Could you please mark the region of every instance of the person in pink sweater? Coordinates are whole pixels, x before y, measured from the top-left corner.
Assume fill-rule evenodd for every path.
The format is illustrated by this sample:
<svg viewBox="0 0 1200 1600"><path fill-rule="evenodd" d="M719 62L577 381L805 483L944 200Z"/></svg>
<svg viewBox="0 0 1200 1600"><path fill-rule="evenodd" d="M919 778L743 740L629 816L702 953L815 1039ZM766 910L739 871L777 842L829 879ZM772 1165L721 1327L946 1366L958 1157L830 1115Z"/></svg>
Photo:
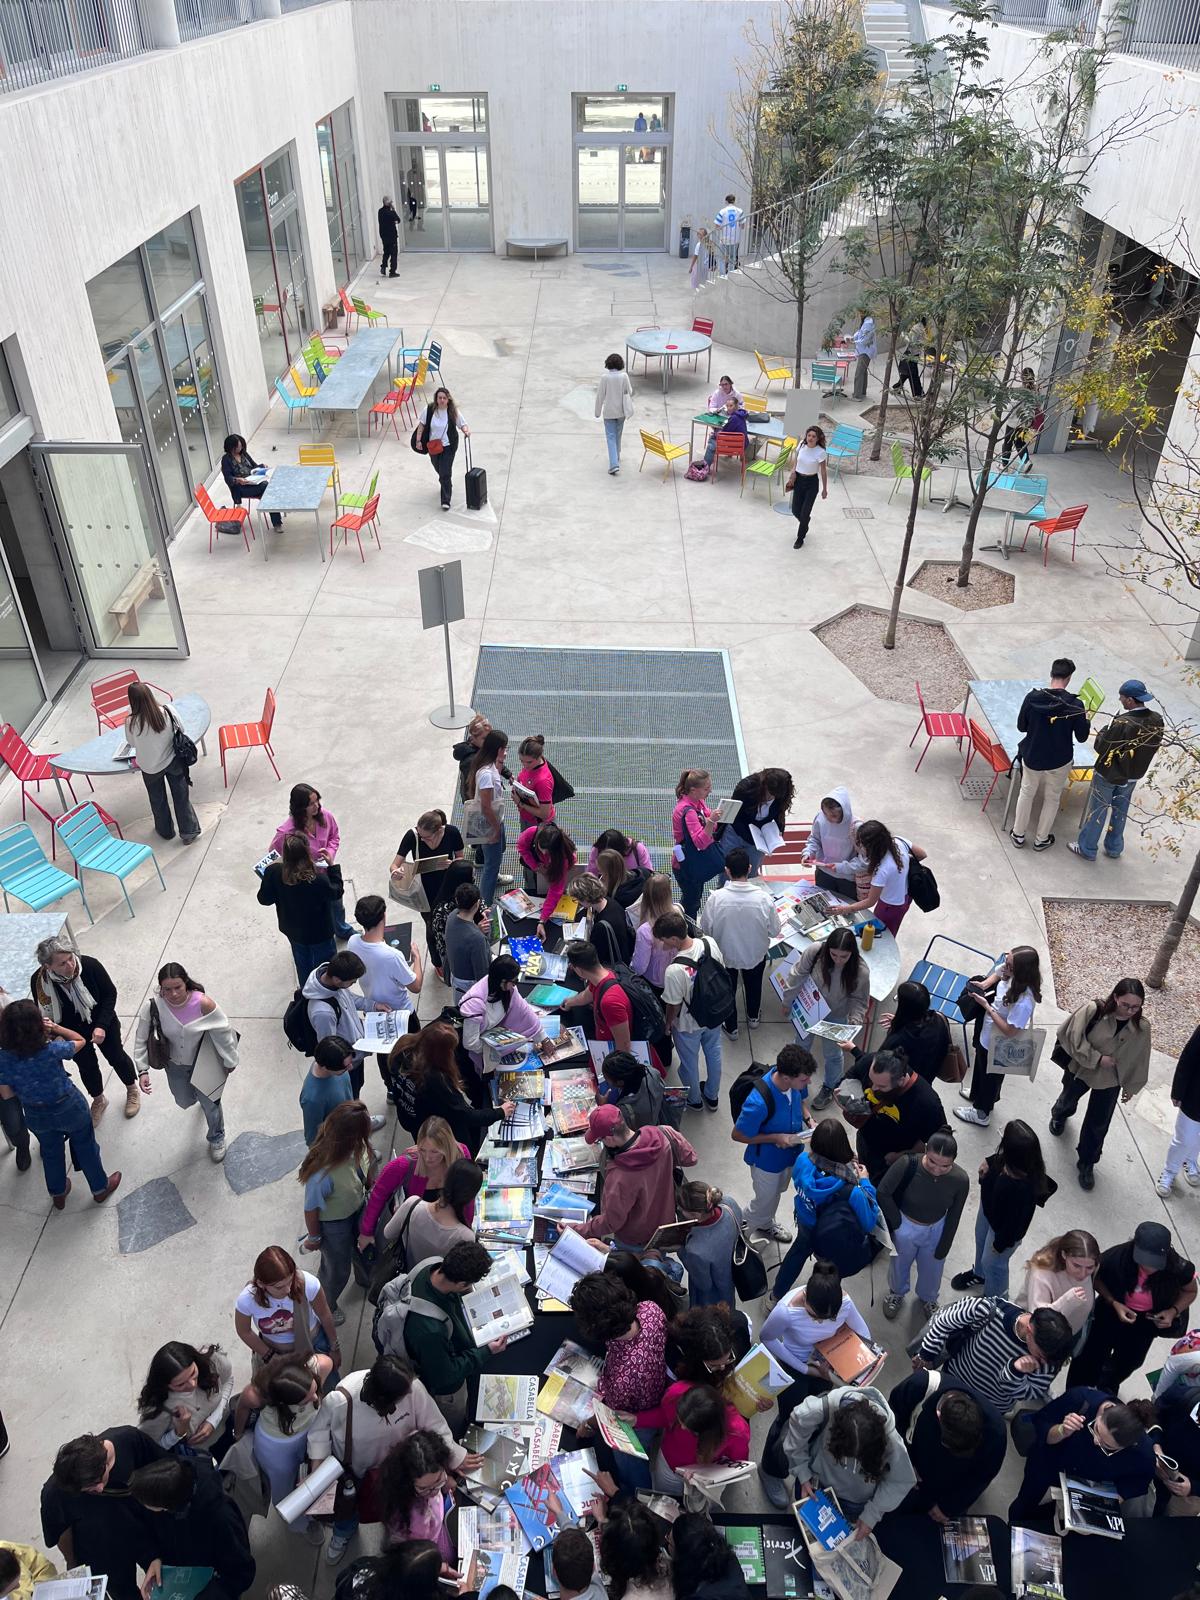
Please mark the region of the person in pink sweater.
<svg viewBox="0 0 1200 1600"><path fill-rule="evenodd" d="M686 1487L680 1469L726 1462L743 1462L749 1460L750 1424L712 1385L676 1382L667 1389L659 1405L629 1415L621 1413L639 1429L663 1429L653 1475L654 1487L664 1492L681 1495Z"/></svg>
<svg viewBox="0 0 1200 1600"><path fill-rule="evenodd" d="M587 870L596 876L598 869L598 861L601 851L610 850L621 855L628 872L642 871L647 877L654 872L653 860L647 847L640 841L635 841L616 829L608 829L599 836L589 852Z"/></svg>
<svg viewBox="0 0 1200 1600"><path fill-rule="evenodd" d="M428 1117L419 1129L415 1145L384 1166L377 1178L361 1215L359 1226L360 1249L372 1242L380 1217L393 1196L399 1194L404 1198L425 1197L440 1190L450 1165L458 1159L471 1159L468 1146L456 1142L448 1123L442 1117ZM474 1214L474 1201L469 1201L464 1211L464 1221L472 1222Z"/></svg>
<svg viewBox="0 0 1200 1600"><path fill-rule="evenodd" d="M517 851L526 869L526 893L536 895L539 880L545 879L547 890L543 904L539 912L538 937L545 939L545 925L566 890L567 882L577 863L576 848L572 839L553 822L528 826L517 838Z"/></svg>
<svg viewBox="0 0 1200 1600"><path fill-rule="evenodd" d="M599 1210L583 1224L572 1224L585 1238L614 1238L618 1247L643 1253L656 1229L676 1219L674 1168L695 1166L698 1157L692 1145L674 1128L649 1125L636 1131L631 1128L616 1105L607 1104L592 1110L584 1137L590 1145L601 1141L609 1152ZM682 1268L670 1257L659 1264L677 1282L682 1276Z"/></svg>
<svg viewBox="0 0 1200 1600"><path fill-rule="evenodd" d="M340 844L340 833L333 813L322 809L321 796L316 788L306 783L297 783L291 790L289 797L289 816L276 830L269 848L282 856L284 839L290 834L297 831L307 838L313 863L323 860L330 864L334 863ZM347 921L343 899L337 899L332 908L337 936L348 939L354 931Z"/></svg>

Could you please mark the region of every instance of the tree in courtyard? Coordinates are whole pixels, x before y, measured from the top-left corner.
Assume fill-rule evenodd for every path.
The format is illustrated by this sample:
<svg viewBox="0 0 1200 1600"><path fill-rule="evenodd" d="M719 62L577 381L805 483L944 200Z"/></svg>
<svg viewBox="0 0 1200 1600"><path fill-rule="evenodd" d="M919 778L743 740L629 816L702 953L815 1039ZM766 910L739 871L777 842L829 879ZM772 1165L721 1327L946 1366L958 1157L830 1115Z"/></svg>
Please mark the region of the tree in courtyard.
<svg viewBox="0 0 1200 1600"><path fill-rule="evenodd" d="M747 29L751 55L738 65L739 83L729 108L734 157L749 183L756 270L746 278L775 299L796 304L794 382L800 383L805 307L811 292L810 271L825 243L838 208L854 187L853 147L871 119L880 84L877 62L861 38L861 8L850 0L787 0L763 34L753 23Z"/></svg>

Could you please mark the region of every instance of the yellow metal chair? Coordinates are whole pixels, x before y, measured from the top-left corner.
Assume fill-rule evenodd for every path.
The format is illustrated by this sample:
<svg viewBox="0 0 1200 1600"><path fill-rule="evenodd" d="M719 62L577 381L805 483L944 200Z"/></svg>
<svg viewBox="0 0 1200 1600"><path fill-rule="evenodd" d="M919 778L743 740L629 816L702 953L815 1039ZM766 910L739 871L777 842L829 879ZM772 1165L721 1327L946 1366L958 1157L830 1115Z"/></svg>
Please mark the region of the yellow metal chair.
<svg viewBox="0 0 1200 1600"><path fill-rule="evenodd" d="M318 394L318 386L314 383L305 381L298 372L296 366L290 366L289 372L298 394L307 399L311 399Z"/></svg>
<svg viewBox="0 0 1200 1600"><path fill-rule="evenodd" d="M789 467L798 442L795 438L787 437L782 442L770 440L763 441L765 447L779 448L780 454L776 460L770 460L765 456L749 464L746 469L746 475L752 479L752 493L755 486L754 480L761 479L767 481L769 502L773 505L773 485L776 479L782 477ZM744 478L741 492L744 494Z"/></svg>
<svg viewBox="0 0 1200 1600"><path fill-rule="evenodd" d="M397 390L404 390L404 399L410 401L414 392L420 391L423 395L428 376L429 364L427 355L421 355L417 361L415 370L411 375L399 374L395 380L395 386Z"/></svg>
<svg viewBox="0 0 1200 1600"><path fill-rule="evenodd" d="M744 410L749 414L766 414L768 410L768 401L766 396L745 395L742 402Z"/></svg>
<svg viewBox="0 0 1200 1600"><path fill-rule="evenodd" d="M341 487L340 474L333 446L328 444L300 446L298 450L298 463L302 466L328 465L332 468L328 482L328 487L333 488L339 500L341 496Z"/></svg>
<svg viewBox="0 0 1200 1600"><path fill-rule="evenodd" d="M664 484L670 474L675 460L688 457L689 447L675 444L666 439L661 431L652 432L640 428L640 434L644 449L639 471L644 467L646 456L651 453L665 462Z"/></svg>
<svg viewBox="0 0 1200 1600"><path fill-rule="evenodd" d="M781 365L771 367L761 353L755 349L754 353L759 369L759 377L756 381L755 388L765 379L768 392L772 382L778 381L784 386L792 380L793 372L791 366Z"/></svg>

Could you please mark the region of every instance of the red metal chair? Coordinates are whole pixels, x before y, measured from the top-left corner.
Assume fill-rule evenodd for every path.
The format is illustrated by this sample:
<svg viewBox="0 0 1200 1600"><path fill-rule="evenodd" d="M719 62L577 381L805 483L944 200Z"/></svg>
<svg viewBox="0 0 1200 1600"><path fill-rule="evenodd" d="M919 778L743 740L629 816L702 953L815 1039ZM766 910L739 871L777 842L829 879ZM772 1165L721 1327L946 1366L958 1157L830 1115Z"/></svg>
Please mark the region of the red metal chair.
<svg viewBox="0 0 1200 1600"><path fill-rule="evenodd" d="M257 722L221 725L218 730L219 752L225 786L228 787L226 752L260 747L264 748L277 779L281 781L279 771L275 764L271 744L271 735L276 709L276 699L274 691L269 688L266 692L262 719Z"/></svg>
<svg viewBox="0 0 1200 1600"><path fill-rule="evenodd" d="M331 560L334 554L334 531L340 529L343 533L343 547L345 547L349 532L355 533L361 560L366 563L361 542L361 531L364 526L370 527L376 539L377 547L381 550L377 521L377 516L380 496L378 494L369 499L361 513L351 511L346 513L331 524L330 548Z"/></svg>
<svg viewBox="0 0 1200 1600"><path fill-rule="evenodd" d="M986 760L994 773L981 810L985 812L994 791L998 777L1011 771L1011 762L1000 745L992 740L980 725L971 718L969 725L971 745L960 783L965 782L969 768L976 754Z"/></svg>
<svg viewBox="0 0 1200 1600"><path fill-rule="evenodd" d="M92 707L96 715L98 735L106 728L115 729L121 728L129 714L128 689L131 685L143 682L169 702L172 698L171 693L160 686L141 679L135 670L128 669L93 681L90 687Z"/></svg>
<svg viewBox="0 0 1200 1600"><path fill-rule="evenodd" d="M382 400L371 407L368 417L368 435L370 436L376 419L379 419L381 434L390 421L398 443L400 438L395 419L403 398L399 390L392 390Z"/></svg>
<svg viewBox="0 0 1200 1600"><path fill-rule="evenodd" d="M926 708L918 681L916 691L921 714L921 718L910 740L910 748L923 728L927 735L927 742L914 769L918 771L931 742L936 738L951 737L959 743L960 752L963 739L968 737L968 722L963 714L955 711L929 713Z"/></svg>
<svg viewBox="0 0 1200 1600"><path fill-rule="evenodd" d="M244 543L248 553L250 549L249 538L254 536L250 510L245 507L218 507L212 500L206 488L198 483L195 487L195 498L209 526L209 553L212 553L214 536L218 524L235 524L240 527Z"/></svg>
<svg viewBox="0 0 1200 1600"><path fill-rule="evenodd" d="M33 804L35 808L52 826L52 860L55 856L56 840L53 830L56 817L42 805L35 795L28 793L27 785L32 784L39 790L42 783L57 781L64 783L71 794L73 805L79 804L72 785L70 774L56 769L53 764L55 755L36 755L12 725L4 724L0 726L0 759L9 769L21 788L22 820L26 820L26 802ZM89 790L93 787L88 778Z"/></svg>
<svg viewBox="0 0 1200 1600"><path fill-rule="evenodd" d="M694 318L692 325L692 331L698 332L706 336L711 337L713 333L714 323L712 319Z"/></svg>
<svg viewBox="0 0 1200 1600"><path fill-rule="evenodd" d="M740 460L740 471L743 490L746 467L746 452L747 438L745 434L718 432L715 441L715 452L710 482L716 479L720 460L726 457Z"/></svg>
<svg viewBox="0 0 1200 1600"><path fill-rule="evenodd" d="M1087 503L1066 508L1056 516L1029 523L1020 549L1024 552L1030 532L1038 531L1042 537L1043 559L1043 567L1047 565L1049 542L1053 535L1070 531L1072 535L1071 561L1075 560L1077 530L1088 508Z"/></svg>
<svg viewBox="0 0 1200 1600"><path fill-rule="evenodd" d="M338 293L342 307L346 315L346 331L348 340L352 330L351 324L352 320L358 317L358 313L346 292L345 288L339 288Z"/></svg>

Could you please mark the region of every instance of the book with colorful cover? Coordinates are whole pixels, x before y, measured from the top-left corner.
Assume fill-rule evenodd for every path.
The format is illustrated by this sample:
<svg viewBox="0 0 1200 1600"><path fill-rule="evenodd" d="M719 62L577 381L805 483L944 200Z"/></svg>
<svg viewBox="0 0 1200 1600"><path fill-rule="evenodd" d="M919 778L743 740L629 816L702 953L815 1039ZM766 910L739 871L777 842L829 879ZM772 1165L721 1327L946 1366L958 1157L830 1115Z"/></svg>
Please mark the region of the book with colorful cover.
<svg viewBox="0 0 1200 1600"><path fill-rule="evenodd" d="M587 1042L582 1029L576 1026L560 1027L556 1034L551 1034L556 1040L554 1053L541 1056L543 1068L550 1069L587 1053ZM551 1028L558 1019L550 1016L547 1020L547 1032L551 1033Z"/></svg>
<svg viewBox="0 0 1200 1600"><path fill-rule="evenodd" d="M565 1340L548 1364L547 1372L559 1372L592 1390L597 1388L603 1368L603 1359L588 1352L571 1340Z"/></svg>
<svg viewBox="0 0 1200 1600"><path fill-rule="evenodd" d="M516 1046L528 1045L529 1041L525 1035L513 1029L501 1026L497 1026L483 1031L481 1035L482 1042L499 1054Z"/></svg>
<svg viewBox="0 0 1200 1600"><path fill-rule="evenodd" d="M848 1385L862 1387L869 1386L882 1368L886 1360L886 1351L873 1342L864 1341L850 1326L843 1325L833 1336L818 1343L815 1347L841 1382Z"/></svg>
<svg viewBox="0 0 1200 1600"><path fill-rule="evenodd" d="M540 1066L536 1063L527 1069L497 1072L493 1086L493 1100L497 1106L506 1100L541 1103L545 1086L545 1076Z"/></svg>
<svg viewBox="0 0 1200 1600"><path fill-rule="evenodd" d="M542 1186L535 1196L533 1206L534 1215L558 1220L583 1221L595 1210L595 1203L583 1194L558 1182L551 1182Z"/></svg>
<svg viewBox="0 0 1200 1600"><path fill-rule="evenodd" d="M561 1177L581 1171L599 1170L599 1153L596 1145L591 1145L581 1136L563 1136L552 1139L549 1148L550 1163L555 1173Z"/></svg>
<svg viewBox="0 0 1200 1600"><path fill-rule="evenodd" d="M834 1497L821 1490L817 1490L807 1498L794 1502L794 1511L797 1519L823 1549L832 1551L849 1539L853 1531Z"/></svg>
<svg viewBox="0 0 1200 1600"><path fill-rule="evenodd" d="M593 1416L598 1430L604 1440L613 1450L636 1459L649 1460L648 1453L638 1436L634 1425L621 1418L596 1397L593 1401Z"/></svg>
<svg viewBox="0 0 1200 1600"><path fill-rule="evenodd" d="M530 1469L531 1437L527 1438L523 1429L521 1438L513 1438L510 1433L470 1424L464 1436L463 1443L468 1452L483 1457L480 1466L470 1471L465 1479L469 1491L478 1485L501 1495L506 1488Z"/></svg>
<svg viewBox="0 0 1200 1600"><path fill-rule="evenodd" d="M555 1135L577 1135L583 1132L588 1126L591 1111L596 1108L595 1095L585 1092L576 1096L556 1098L550 1108Z"/></svg>
<svg viewBox="0 0 1200 1600"><path fill-rule="evenodd" d="M551 921L566 925L573 925L580 916L581 905L574 897L568 894L563 894L559 898L555 908L550 917Z"/></svg>
<svg viewBox="0 0 1200 1600"><path fill-rule="evenodd" d="M762 1343L752 1346L745 1356L735 1367L725 1387L725 1395L745 1418L752 1419L758 1412L760 1399L772 1400L793 1381Z"/></svg>
<svg viewBox="0 0 1200 1600"><path fill-rule="evenodd" d="M594 1391L575 1379L557 1371L549 1371L537 1399L538 1410L565 1424L577 1429L591 1417Z"/></svg>
<svg viewBox="0 0 1200 1600"><path fill-rule="evenodd" d="M515 920L537 920L540 908L539 903L522 889L514 887L500 896L497 902L503 912ZM540 944L540 941L512 940L511 945L523 944L531 942Z"/></svg>
<svg viewBox="0 0 1200 1600"><path fill-rule="evenodd" d="M535 1188L538 1181L538 1163L536 1157L517 1157L504 1155L489 1158L487 1165L487 1178L498 1190L508 1187Z"/></svg>
<svg viewBox="0 0 1200 1600"><path fill-rule="evenodd" d="M546 952L542 941L535 937L521 937L509 939L510 952L519 965L521 981L544 980L554 983L566 976L567 964L565 954Z"/></svg>
<svg viewBox="0 0 1200 1600"><path fill-rule="evenodd" d="M554 1008L560 1007L567 1001L575 998L578 991L553 983L541 983L527 997L530 1004L537 1007Z"/></svg>
<svg viewBox="0 0 1200 1600"><path fill-rule="evenodd" d="M721 1528L723 1536L738 1560L746 1585L763 1585L766 1581L765 1560L762 1537L759 1529L751 1525L726 1525Z"/></svg>
<svg viewBox="0 0 1200 1600"><path fill-rule="evenodd" d="M521 1185L498 1185L494 1187L490 1182L485 1185L480 1202L480 1213L481 1223L524 1221L531 1221L533 1214L533 1198L529 1188Z"/></svg>
<svg viewBox="0 0 1200 1600"><path fill-rule="evenodd" d="M1015 1597L1031 1596L1035 1600L1065 1600L1062 1540L1058 1535L1041 1533L1028 1528L1014 1525L1010 1529L1011 1547L1011 1587Z"/></svg>
<svg viewBox="0 0 1200 1600"><path fill-rule="evenodd" d="M531 1423L535 1420L538 1380L536 1376L484 1373L480 1377L475 1416L477 1421L483 1423Z"/></svg>
<svg viewBox="0 0 1200 1600"><path fill-rule="evenodd" d="M477 1547L471 1552L465 1587L467 1591L475 1591L479 1600L486 1600L498 1587L505 1586L519 1595L523 1594L530 1558Z"/></svg>
<svg viewBox="0 0 1200 1600"><path fill-rule="evenodd" d="M997 1584L997 1567L993 1557L986 1519L980 1516L965 1516L951 1519L940 1527L944 1572L947 1582L962 1584Z"/></svg>
<svg viewBox="0 0 1200 1600"><path fill-rule="evenodd" d="M556 1467L557 1457L519 1479L505 1491L505 1496L534 1551L545 1549L561 1529L579 1521L579 1513L567 1496Z"/></svg>

